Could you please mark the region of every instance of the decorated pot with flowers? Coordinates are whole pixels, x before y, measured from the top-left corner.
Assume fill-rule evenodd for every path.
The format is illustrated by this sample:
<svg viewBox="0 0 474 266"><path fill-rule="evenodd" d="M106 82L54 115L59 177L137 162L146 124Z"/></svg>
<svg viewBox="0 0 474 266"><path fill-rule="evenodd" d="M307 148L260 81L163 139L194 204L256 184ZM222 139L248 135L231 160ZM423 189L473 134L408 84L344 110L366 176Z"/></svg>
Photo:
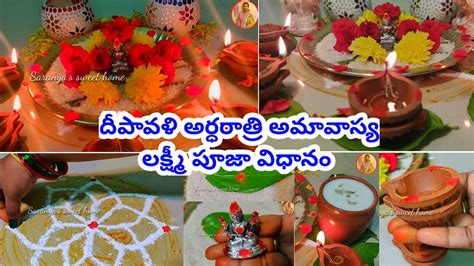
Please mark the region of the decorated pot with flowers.
<svg viewBox="0 0 474 266"><path fill-rule="evenodd" d="M455 0L411 0L410 10L412 15L416 17L421 19L432 20L437 20L445 22L450 22L456 13L456 5Z"/></svg>
<svg viewBox="0 0 474 266"><path fill-rule="evenodd" d="M92 30L94 25L94 14L88 0L46 0L42 6L41 17L41 24L46 33L55 40L60 41L68 38L80 36L81 35Z"/></svg>
<svg viewBox="0 0 474 266"><path fill-rule="evenodd" d="M172 38L165 33L142 27L143 23L138 16L129 18L118 16L101 20L96 31L60 44L49 50L48 56L42 57L31 66L30 71L36 78L30 81L31 94L35 100L66 120L89 124L95 124L102 110L116 110L127 111L136 117L152 112L169 112L184 104L187 99L199 94L204 83L208 68L199 64L200 58L207 59L203 53L198 53L188 37Z"/></svg>
<svg viewBox="0 0 474 266"><path fill-rule="evenodd" d="M172 1L162 0L148 0L145 12L146 22L148 26L162 31L179 33L183 34L192 31L200 19L200 9L199 0L176 0Z"/></svg>

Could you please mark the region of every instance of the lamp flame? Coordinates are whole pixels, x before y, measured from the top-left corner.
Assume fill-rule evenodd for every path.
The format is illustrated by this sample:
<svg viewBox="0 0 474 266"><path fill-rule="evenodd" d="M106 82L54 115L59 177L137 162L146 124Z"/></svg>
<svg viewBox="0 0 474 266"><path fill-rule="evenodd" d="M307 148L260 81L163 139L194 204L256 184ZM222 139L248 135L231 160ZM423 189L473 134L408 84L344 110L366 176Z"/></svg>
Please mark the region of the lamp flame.
<svg viewBox="0 0 474 266"><path fill-rule="evenodd" d="M231 32L229 28L226 32L224 40L224 44L226 47L230 45L232 40L231 36Z"/></svg>
<svg viewBox="0 0 474 266"><path fill-rule="evenodd" d="M11 54L11 63L13 64L17 64L18 62L18 60L16 50L14 47Z"/></svg>
<svg viewBox="0 0 474 266"><path fill-rule="evenodd" d="M393 52L389 53L385 61L387 69L388 70L390 70L395 65L397 58L397 54L394 50Z"/></svg>
<svg viewBox="0 0 474 266"><path fill-rule="evenodd" d="M291 15L293 14L289 13L287 16L284 26L285 27L290 27L291 25Z"/></svg>
<svg viewBox="0 0 474 266"><path fill-rule="evenodd" d="M280 57L285 57L287 54L287 49L284 41L282 37L280 35L279 40L279 53Z"/></svg>
<svg viewBox="0 0 474 266"><path fill-rule="evenodd" d="M221 90L219 82L216 78L215 80L213 80L210 86L209 93L209 99L213 101L217 101L220 100L221 94Z"/></svg>
<svg viewBox="0 0 474 266"><path fill-rule="evenodd" d="M19 96L17 95L14 100L13 109L16 112L20 110L21 106L21 104Z"/></svg>
<svg viewBox="0 0 474 266"><path fill-rule="evenodd" d="M323 231L320 231L317 235L316 241L322 245L324 245L325 241L325 235Z"/></svg>

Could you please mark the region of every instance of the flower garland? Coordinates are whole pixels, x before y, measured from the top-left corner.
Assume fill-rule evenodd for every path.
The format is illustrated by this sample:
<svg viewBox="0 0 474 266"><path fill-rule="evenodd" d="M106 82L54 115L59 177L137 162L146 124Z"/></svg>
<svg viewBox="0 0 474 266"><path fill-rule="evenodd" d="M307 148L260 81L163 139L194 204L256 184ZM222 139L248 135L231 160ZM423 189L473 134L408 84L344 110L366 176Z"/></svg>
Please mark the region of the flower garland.
<svg viewBox="0 0 474 266"><path fill-rule="evenodd" d="M111 106L120 100L120 91L118 86L105 78L101 80L90 81L91 77L96 76L108 77L108 71L113 69L113 60L110 56L119 48L126 56L125 60L131 71L124 73L127 77L124 88L126 97L138 104L158 104L165 91L163 86L171 84L175 77L174 63L181 58L182 48L179 44L169 40L163 40L155 43L154 38L156 32L152 31L145 33L136 32L135 28L143 25L137 15L129 19L121 16L116 16L109 20L105 20L98 23L100 29L92 32L84 47L71 45L67 42L62 43L59 58L66 72L66 80L64 84L69 88L76 88L84 94L91 105L103 104Z"/></svg>
<svg viewBox="0 0 474 266"><path fill-rule="evenodd" d="M336 43L333 48L339 52L353 53L358 56L357 60L363 62L370 60L377 64L383 64L386 54L381 50L385 50L380 43L381 33L381 29L384 17L389 19L397 26L395 50L398 56L398 60L403 63L424 65L440 47L441 38L445 31L451 29L451 24L432 20L427 20L420 23L417 19L412 16L401 11L400 7L389 3L385 3L375 7L373 11L367 9L360 18L355 22L353 20L345 18L339 19L332 24L332 31L336 39Z"/></svg>

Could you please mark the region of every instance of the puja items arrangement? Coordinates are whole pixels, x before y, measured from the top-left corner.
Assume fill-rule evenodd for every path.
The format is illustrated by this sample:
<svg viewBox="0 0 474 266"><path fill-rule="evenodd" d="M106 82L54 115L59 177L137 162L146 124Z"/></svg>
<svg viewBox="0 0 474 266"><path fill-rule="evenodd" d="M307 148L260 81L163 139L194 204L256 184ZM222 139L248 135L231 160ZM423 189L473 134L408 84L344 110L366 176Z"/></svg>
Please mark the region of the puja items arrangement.
<svg viewBox="0 0 474 266"><path fill-rule="evenodd" d="M441 259L447 251L445 248L435 247L403 239L403 234L408 230L415 230L425 227L434 227L447 225L452 215L456 214L461 208L461 186L459 183L459 174L451 168L435 166L429 166L405 174L398 178L393 179L382 184L382 189L387 195L383 197L384 203L391 207L397 216L389 223L388 230L394 237L393 242L403 253L407 261L411 263L422 263L435 262Z"/></svg>

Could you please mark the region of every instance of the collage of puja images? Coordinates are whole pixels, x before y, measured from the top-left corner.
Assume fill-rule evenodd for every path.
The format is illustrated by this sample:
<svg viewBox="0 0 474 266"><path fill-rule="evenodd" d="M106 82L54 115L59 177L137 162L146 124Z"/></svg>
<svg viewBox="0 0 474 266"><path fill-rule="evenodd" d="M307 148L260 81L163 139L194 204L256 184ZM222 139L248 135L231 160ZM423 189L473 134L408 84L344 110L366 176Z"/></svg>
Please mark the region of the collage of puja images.
<svg viewBox="0 0 474 266"><path fill-rule="evenodd" d="M0 266L46 265L281 266L474 266L474 0L21 0L0 0ZM224 139L214 147L206 147L213 134L207 116L235 122L234 128L250 134L270 124L268 132L288 132L289 138L268 138L252 147L240 133ZM215 171L197 171L199 162L174 164L182 153L194 159L203 145L206 158L223 161L251 158L249 165L213 166ZM161 137L103 138L103 112L124 114L124 122L117 122L118 134L131 136L135 129ZM379 138L378 146L368 146L366 140L353 137L352 132L359 121L377 121L376 132L370 134ZM303 167L311 146L333 163L325 165L321 155L317 170ZM278 168L263 169L263 156L279 151ZM346 121L341 135L320 121ZM192 167L186 174L164 175L164 171L187 168ZM200 129L209 135L194 139L186 132ZM156 171L145 168L146 162L156 161ZM161 135L179 128L173 138ZM164 119L163 126L146 118ZM303 162L295 167L284 158ZM230 123L215 130L233 130ZM167 145L174 147L166 152L159 149ZM305 131L310 137L295 137ZM178 120L172 129L171 118ZM208 121L194 124L188 121Z"/></svg>

